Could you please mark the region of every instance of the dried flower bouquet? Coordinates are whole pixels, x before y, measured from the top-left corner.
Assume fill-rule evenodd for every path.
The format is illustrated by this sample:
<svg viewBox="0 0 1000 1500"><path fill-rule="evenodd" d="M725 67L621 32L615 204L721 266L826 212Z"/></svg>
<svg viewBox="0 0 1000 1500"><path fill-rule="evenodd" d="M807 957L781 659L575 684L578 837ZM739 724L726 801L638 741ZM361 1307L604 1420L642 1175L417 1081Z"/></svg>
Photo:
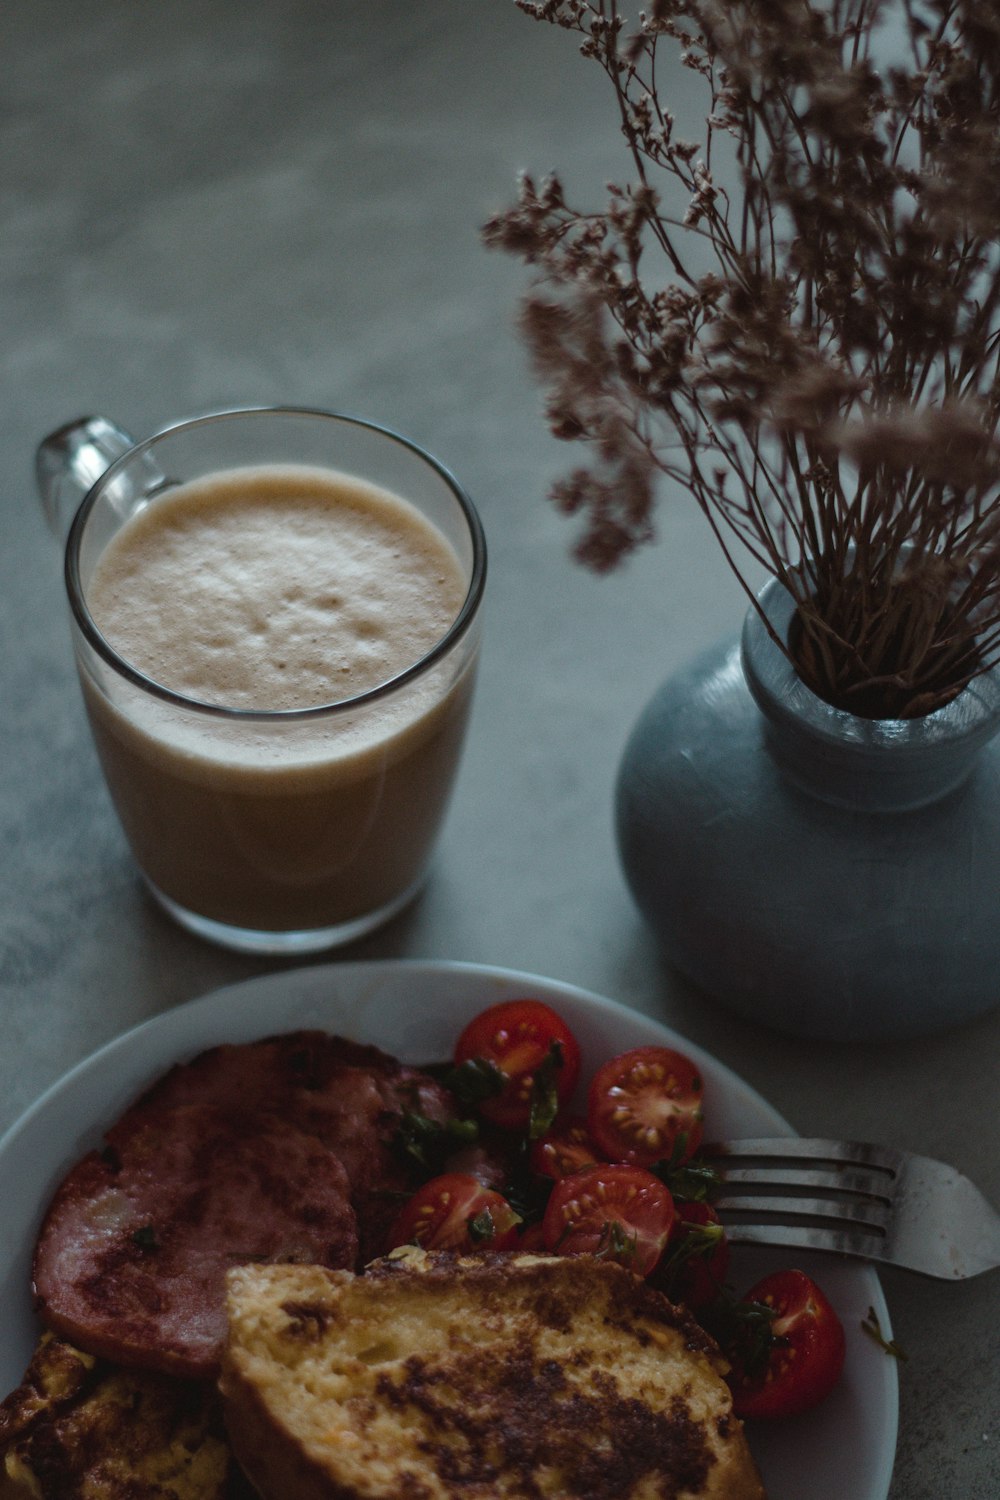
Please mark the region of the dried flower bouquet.
<svg viewBox="0 0 1000 1500"><path fill-rule="evenodd" d="M580 35L583 50L609 77L630 162L628 183L610 186L603 212L571 208L558 177L522 179L518 202L484 226L486 242L524 258L535 274L520 320L557 436L589 444L590 460L555 486L554 501L584 522L576 552L587 564L605 570L652 535L656 486L664 478L683 487L703 511L738 577L748 555L783 582L797 603L797 629L787 648L800 675L818 695L851 712L878 718L921 715L941 705L1000 658L1000 257L1000 5L981 0L657 0L631 24L613 0L514 0L530 16ZM694 141L674 119L670 93L680 65L701 76L706 108Z"/></svg>

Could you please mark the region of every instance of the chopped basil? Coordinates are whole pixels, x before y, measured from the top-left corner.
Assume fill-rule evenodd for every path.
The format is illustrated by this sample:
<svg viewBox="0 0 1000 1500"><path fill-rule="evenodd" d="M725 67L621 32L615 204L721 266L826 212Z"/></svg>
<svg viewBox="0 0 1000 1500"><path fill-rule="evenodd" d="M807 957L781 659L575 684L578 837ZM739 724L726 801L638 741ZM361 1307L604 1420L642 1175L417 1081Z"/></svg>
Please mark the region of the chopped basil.
<svg viewBox="0 0 1000 1500"><path fill-rule="evenodd" d="M507 1085L507 1076L499 1066L488 1059L481 1057L473 1057L453 1067L444 1075L443 1082L462 1104L475 1105L501 1094Z"/></svg>
<svg viewBox="0 0 1000 1500"><path fill-rule="evenodd" d="M477 1214L468 1218L467 1223L470 1238L474 1244L487 1243L496 1236L496 1226L489 1207L485 1207Z"/></svg>
<svg viewBox="0 0 1000 1500"><path fill-rule="evenodd" d="M561 1040L553 1039L546 1056L535 1071L532 1082L528 1135L530 1140L537 1140L546 1134L553 1124L559 1109L559 1102L556 1082L558 1072L564 1067L564 1049Z"/></svg>
<svg viewBox="0 0 1000 1500"><path fill-rule="evenodd" d="M476 1121L469 1119L449 1119L444 1122L435 1121L414 1111L402 1112L396 1134L395 1143L404 1154L423 1168L432 1169L439 1167L448 1155L461 1146L473 1144L478 1140L479 1130Z"/></svg>
<svg viewBox="0 0 1000 1500"><path fill-rule="evenodd" d="M687 1143L687 1134L680 1134L674 1143L670 1156L654 1164L651 1170L668 1188L675 1199L691 1202L710 1202L717 1192L722 1180L718 1171L707 1162L696 1157L684 1161Z"/></svg>
<svg viewBox="0 0 1000 1500"><path fill-rule="evenodd" d="M637 1246L637 1237L635 1233L629 1234L621 1223L616 1220L609 1220L603 1224L597 1249L594 1253L596 1258L608 1258L626 1264L635 1257Z"/></svg>
<svg viewBox="0 0 1000 1500"><path fill-rule="evenodd" d="M772 1326L776 1315L775 1309L762 1302L738 1299L724 1294L716 1303L698 1314L708 1332L714 1336L728 1357L735 1362L750 1380L756 1379L766 1371L773 1348L787 1346L788 1340L774 1333Z"/></svg>

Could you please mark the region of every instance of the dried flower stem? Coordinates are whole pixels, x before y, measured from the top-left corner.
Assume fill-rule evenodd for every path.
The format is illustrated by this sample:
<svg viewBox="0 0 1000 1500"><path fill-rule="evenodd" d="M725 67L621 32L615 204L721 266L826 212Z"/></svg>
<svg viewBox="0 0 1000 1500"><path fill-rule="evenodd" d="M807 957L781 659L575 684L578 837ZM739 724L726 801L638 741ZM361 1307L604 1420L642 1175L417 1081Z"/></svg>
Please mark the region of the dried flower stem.
<svg viewBox="0 0 1000 1500"><path fill-rule="evenodd" d="M556 505L585 522L576 555L604 570L653 536L654 492L664 478L684 488L701 508L743 588L746 555L782 581L796 599L798 628L788 648L803 679L820 695L855 712L880 717L922 714L940 705L1000 657L1000 13L969 0L667 0L655 0L631 32L616 0L514 0L525 14L576 34L610 81L632 176L597 213L570 207L558 178L522 178L518 203L484 226L486 243L519 255L535 272L520 324L548 398L548 419L558 437L587 444L591 458L553 488ZM707 108L698 143L681 137L663 84L680 65L701 77Z"/></svg>

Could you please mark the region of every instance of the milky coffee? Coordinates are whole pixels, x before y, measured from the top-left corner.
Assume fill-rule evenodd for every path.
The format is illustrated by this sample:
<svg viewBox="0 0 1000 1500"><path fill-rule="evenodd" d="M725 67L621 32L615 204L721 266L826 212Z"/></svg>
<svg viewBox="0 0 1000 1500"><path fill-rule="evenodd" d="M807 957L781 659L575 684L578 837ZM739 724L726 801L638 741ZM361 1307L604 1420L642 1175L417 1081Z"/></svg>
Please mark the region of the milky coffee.
<svg viewBox="0 0 1000 1500"><path fill-rule="evenodd" d="M85 697L108 783L139 864L159 891L185 909L233 927L270 931L323 928L349 922L401 897L420 880L449 791L467 717L473 666L448 660L410 685L354 710L346 701L386 683L418 661L445 635L461 609L467 588L458 557L438 529L404 499L349 475L294 465L229 470L167 490L129 520L102 552L87 588L87 604L99 630L122 658L162 687L199 702L244 711L244 715L189 713L139 689L111 698L84 674ZM343 704L330 714L287 713Z"/></svg>

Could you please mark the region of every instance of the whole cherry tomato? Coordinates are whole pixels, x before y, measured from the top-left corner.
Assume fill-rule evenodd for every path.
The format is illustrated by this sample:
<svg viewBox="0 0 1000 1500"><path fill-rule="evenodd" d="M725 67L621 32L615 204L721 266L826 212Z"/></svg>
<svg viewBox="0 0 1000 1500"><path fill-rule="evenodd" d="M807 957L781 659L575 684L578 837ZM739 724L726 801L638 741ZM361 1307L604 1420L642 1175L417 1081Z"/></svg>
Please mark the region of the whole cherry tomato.
<svg viewBox="0 0 1000 1500"><path fill-rule="evenodd" d="M640 1276L647 1276L659 1260L675 1220L675 1210L671 1193L660 1180L642 1168L620 1164L598 1164L557 1180L552 1191L543 1220L543 1235L548 1248L561 1254L590 1253L618 1261Z"/></svg>
<svg viewBox="0 0 1000 1500"><path fill-rule="evenodd" d="M733 1367L729 1379L736 1414L750 1418L776 1418L795 1415L820 1403L830 1392L840 1377L845 1357L845 1336L843 1326L824 1293L805 1273L797 1270L778 1271L762 1279L748 1292L742 1305L766 1309L766 1340L754 1340L749 1349L745 1338L728 1342L725 1351Z"/></svg>
<svg viewBox="0 0 1000 1500"><path fill-rule="evenodd" d="M408 1244L416 1244L426 1249L444 1249L460 1251L509 1249L516 1244L519 1217L501 1194L486 1187L471 1174L451 1172L433 1178L419 1188L407 1202L391 1230L387 1246L389 1250Z"/></svg>
<svg viewBox="0 0 1000 1500"><path fill-rule="evenodd" d="M592 1139L608 1159L648 1167L673 1157L686 1160L697 1148L702 1138L702 1079L695 1065L679 1052L660 1046L645 1046L625 1052L602 1066L594 1075L589 1092L587 1122Z"/></svg>
<svg viewBox="0 0 1000 1500"><path fill-rule="evenodd" d="M559 1110L566 1105L574 1092L580 1069L580 1048L570 1029L550 1007L535 999L522 999L497 1004L478 1015L461 1033L455 1049L455 1066L471 1065L480 1067L495 1079L496 1089L482 1097L477 1106L483 1117L506 1129L527 1132L537 1139L549 1128Z"/></svg>

